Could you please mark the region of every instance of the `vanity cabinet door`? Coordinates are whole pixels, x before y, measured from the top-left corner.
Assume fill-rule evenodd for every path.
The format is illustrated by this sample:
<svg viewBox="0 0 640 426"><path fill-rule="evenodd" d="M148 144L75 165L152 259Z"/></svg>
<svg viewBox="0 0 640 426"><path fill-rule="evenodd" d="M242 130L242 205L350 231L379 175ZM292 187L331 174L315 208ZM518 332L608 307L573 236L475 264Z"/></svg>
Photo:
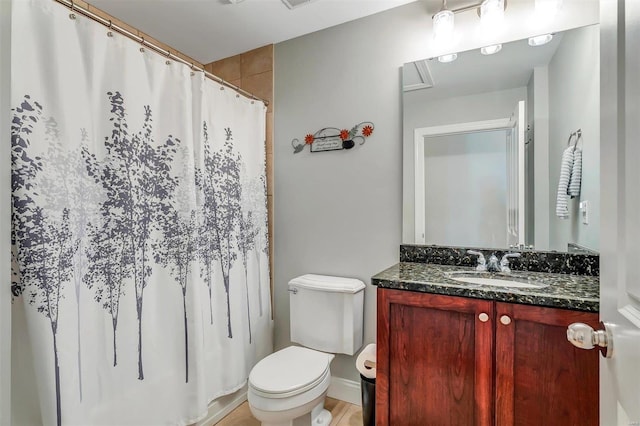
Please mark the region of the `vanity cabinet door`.
<svg viewBox="0 0 640 426"><path fill-rule="evenodd" d="M378 340L376 394L376 425L465 425L493 425L493 355L494 303L489 301L385 289L378 289Z"/></svg>
<svg viewBox="0 0 640 426"><path fill-rule="evenodd" d="M567 326L574 322L584 322L597 329L598 314L566 310L496 302L496 426L529 425L597 425L599 420L598 386L599 382L599 355L597 350L582 350L571 345L566 338Z"/></svg>

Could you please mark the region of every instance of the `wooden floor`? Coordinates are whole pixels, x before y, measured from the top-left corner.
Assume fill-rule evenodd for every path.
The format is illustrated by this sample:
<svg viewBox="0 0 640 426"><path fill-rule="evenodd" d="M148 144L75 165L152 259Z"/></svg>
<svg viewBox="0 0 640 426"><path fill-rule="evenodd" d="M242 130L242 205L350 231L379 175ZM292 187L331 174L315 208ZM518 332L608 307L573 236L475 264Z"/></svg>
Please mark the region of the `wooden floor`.
<svg viewBox="0 0 640 426"><path fill-rule="evenodd" d="M330 426L362 426L362 412L361 407L342 401L331 398L326 398L325 408L331 412L333 419ZM215 425L219 426L260 426L260 422L252 416L247 402L245 402L237 408Z"/></svg>

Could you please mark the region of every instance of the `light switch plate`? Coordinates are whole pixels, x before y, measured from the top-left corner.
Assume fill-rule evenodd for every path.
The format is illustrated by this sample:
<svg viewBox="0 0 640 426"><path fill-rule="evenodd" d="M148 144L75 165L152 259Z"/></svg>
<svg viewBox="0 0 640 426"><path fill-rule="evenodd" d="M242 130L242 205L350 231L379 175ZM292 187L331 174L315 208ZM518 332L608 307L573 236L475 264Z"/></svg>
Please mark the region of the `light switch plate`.
<svg viewBox="0 0 640 426"><path fill-rule="evenodd" d="M579 205L583 224L588 225L589 215L589 201L586 200L581 202L580 203Z"/></svg>

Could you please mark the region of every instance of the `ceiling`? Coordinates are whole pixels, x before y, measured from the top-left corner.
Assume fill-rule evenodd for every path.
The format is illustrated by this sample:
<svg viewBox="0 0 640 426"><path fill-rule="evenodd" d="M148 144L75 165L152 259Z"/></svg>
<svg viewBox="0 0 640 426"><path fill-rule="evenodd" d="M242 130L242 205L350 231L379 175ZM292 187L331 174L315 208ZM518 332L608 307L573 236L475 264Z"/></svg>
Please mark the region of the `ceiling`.
<svg viewBox="0 0 640 426"><path fill-rule="evenodd" d="M287 8L281 0L244 0L235 4L227 0L88 0L91 4L200 62L207 63L251 50L266 45L283 41L373 14L415 1L411 0L315 0L293 9ZM428 10L440 8L441 0L422 0Z"/></svg>

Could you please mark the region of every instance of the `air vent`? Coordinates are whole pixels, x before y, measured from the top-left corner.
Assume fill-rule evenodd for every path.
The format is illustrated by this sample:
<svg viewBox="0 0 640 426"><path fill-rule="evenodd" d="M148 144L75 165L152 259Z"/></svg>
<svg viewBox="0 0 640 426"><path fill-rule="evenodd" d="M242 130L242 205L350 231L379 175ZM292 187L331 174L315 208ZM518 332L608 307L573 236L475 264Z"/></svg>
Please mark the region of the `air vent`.
<svg viewBox="0 0 640 426"><path fill-rule="evenodd" d="M282 0L283 3L290 9L298 8L298 7L306 5L316 0Z"/></svg>

